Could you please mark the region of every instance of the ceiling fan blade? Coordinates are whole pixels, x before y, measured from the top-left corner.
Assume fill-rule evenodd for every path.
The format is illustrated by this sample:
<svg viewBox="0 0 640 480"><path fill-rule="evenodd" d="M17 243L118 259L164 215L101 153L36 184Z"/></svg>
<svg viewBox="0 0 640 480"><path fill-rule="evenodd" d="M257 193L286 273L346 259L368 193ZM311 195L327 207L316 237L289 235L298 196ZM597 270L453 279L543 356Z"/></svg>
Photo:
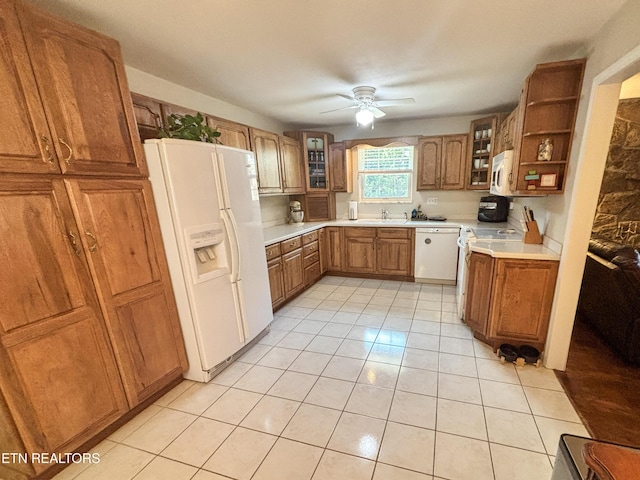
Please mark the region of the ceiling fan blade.
<svg viewBox="0 0 640 480"><path fill-rule="evenodd" d="M380 118L386 115L383 111L373 106L371 107L369 107L369 109L372 113L375 119L376 118Z"/></svg>
<svg viewBox="0 0 640 480"><path fill-rule="evenodd" d="M333 112L349 109L354 109L359 107L356 105L352 105L350 106L343 107L336 109L334 109L327 111L320 112L320 114L332 113Z"/></svg>
<svg viewBox="0 0 640 480"><path fill-rule="evenodd" d="M399 99L379 100L375 100L375 104L380 107L393 106L406 105L415 103L415 99L411 98L403 98Z"/></svg>
<svg viewBox="0 0 640 480"><path fill-rule="evenodd" d="M348 100L355 102L357 102L356 98L352 96L347 95L338 93L337 95Z"/></svg>

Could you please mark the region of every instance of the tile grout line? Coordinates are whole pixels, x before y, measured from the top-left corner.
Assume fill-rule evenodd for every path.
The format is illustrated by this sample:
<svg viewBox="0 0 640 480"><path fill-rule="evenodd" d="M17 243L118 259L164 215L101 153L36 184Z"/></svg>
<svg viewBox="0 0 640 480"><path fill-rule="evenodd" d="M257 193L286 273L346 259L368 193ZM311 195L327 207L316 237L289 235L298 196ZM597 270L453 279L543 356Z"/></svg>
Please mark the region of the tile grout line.
<svg viewBox="0 0 640 480"><path fill-rule="evenodd" d="M343 310L343 312L352 313L356 313L357 317L353 323L349 324L341 324L344 325L349 325L349 329L344 336L336 337L329 337L332 338L339 338L340 341L335 350L331 355L325 354L322 355L327 355L331 358L319 373L315 373L313 374L316 378L312 386L301 400L298 400L285 397L280 397L276 395L268 393L279 380L288 372L296 373L300 373L306 375L312 375L305 372L296 372L296 370L290 370L291 367L300 356L305 352L314 353L319 353L306 350L312 341L319 336L326 336L321 334L322 330L331 323L340 324L339 322L331 322L330 320L335 317L337 313L342 310L337 310L333 312L333 314L329 319L325 320L324 319L320 320L309 319L307 318L313 311L318 310L322 310L318 307L308 309L310 310L305 316L301 318L293 317L288 317L284 316L280 318L286 318L291 320L295 320L298 322L290 329L285 331L283 330L273 329L279 331L286 332L281 341L285 337L290 333L302 333L308 335L312 335L313 338L301 349L283 346L281 348L278 344L281 342L278 342L274 345L262 345L268 347L262 356L258 357L252 364L246 363L246 365L250 365L249 369L241 375L230 385L217 384L225 388L224 392L213 401L201 414L195 415L197 418L181 431L160 453L156 454L152 452L147 452L152 454L154 456L149 463L158 457L166 458L173 461L196 468L196 472L204 469L201 467L197 467L193 465L187 464L183 462L165 457L161 454L178 438L199 418L204 418L210 420L220 421L221 420L211 419L203 415L206 411L218 401L224 395L232 389L244 391L243 389L233 386L237 383L246 375L256 366L260 366L274 369L281 370L281 372L277 378L273 383L267 390L266 392L257 392L250 390L245 390L254 393L259 393L261 396L259 400L254 405L243 417L238 423L237 425L227 423L223 421L220 422L234 426L230 432L218 446L205 461L203 465L211 458L226 441L238 428L246 428L252 431L253 429L246 427L241 427L240 425L246 418L266 396L285 399L297 402L298 404L294 412L278 435L274 435L276 440L262 460L252 475L252 478L256 474L260 467L266 459L279 439L282 438L292 441L307 445L311 445L304 442L297 440L293 440L282 436L282 435L295 416L299 411L304 403L320 378L330 378L343 381L345 380L341 379L337 379L333 377L323 377L322 375L328 367L331 360L335 359L346 358L363 361L362 365L359 370L353 381L349 380L349 382L353 384L349 393L349 395L343 407L340 411L340 416L330 435L329 434L329 439L324 447L318 447L317 445L313 445L314 447L323 449L322 454L315 467L314 472L316 471L324 455L327 450L334 451L338 452L345 455L356 458L367 458L365 457L361 457L336 450L329 449L327 446L335 433L337 427L340 419L346 413L368 417L370 416L365 414L360 413L348 412L346 409L349 402L353 396L356 388L359 385L367 385L371 386L375 388L383 388L392 391L391 401L387 410L386 414L386 418L382 419L385 423L385 425L381 437L381 443L377 453L374 465L374 469L371 475L375 475L375 471L377 467L377 463L384 463L379 461L381 451L382 443L388 424L391 420L389 419L393 406L393 402L395 398L396 392L402 392L405 390L398 390L398 383L400 378L400 374L403 367L405 367L404 362L405 356L407 352L407 348L409 348L407 344L410 336L412 332L417 333L412 329L416 321L428 321L434 323L438 323L440 328L438 338L438 351L436 352L438 355L438 367L436 371L436 378L437 378L435 387L436 391L435 396L436 402L434 433L434 448L433 461L432 465L433 475L435 475L435 469L436 457L435 453L436 449L436 443L435 436L437 433L438 408L440 397L441 392L439 383L441 376L445 374L445 372L441 372L441 363L442 359L441 354L446 352L441 352L442 344L442 337L448 338L452 338L462 340L467 340L464 338L456 337L442 334L442 327L445 323L448 324L453 324L450 322L442 322L442 309L445 303L451 303L444 301L444 290L441 290L441 298L440 302L441 306L440 317L440 322L434 322L430 320L424 320L415 318L417 307L417 302L419 302L419 296L420 292L417 292L418 296L416 300L416 305L413 309L413 315L408 319L403 319L409 321L408 330L404 330L402 331L406 338L403 346L403 350L402 355L400 359L400 363L398 364L382 362L383 364L397 366L398 372L395 378L394 383L392 388L385 387L381 387L374 385L370 385L366 383L358 381L362 374L366 365L369 361L378 363L374 360L369 359L373 345L377 344L389 346L394 346L392 342L388 344L378 343L380 332L384 331L384 322L387 320L384 320L380 327L375 327L377 332L376 337L371 343L372 344L372 348L368 350L364 358L359 358L351 356L344 356L337 353L341 346L345 344L346 340L351 340L359 342L367 343L366 340L356 339L349 339L348 336L353 330L357 326L365 328L371 328L364 325L358 325L357 321L359 317L366 314L364 311L369 304L370 303L364 304L364 309L360 312L348 312L347 310ZM293 360L291 360L285 368L278 367L274 367L267 365L259 365L259 362L276 347L278 348L298 351L298 353ZM475 378L478 383L480 394L481 405L483 409L483 415L485 423L485 432L487 435L487 442L489 446L489 450L490 458L494 472L495 477L495 468L490 446L493 443L489 440L488 429L488 425L486 417L486 408L488 408L484 403L484 397L482 393L482 389L480 387L480 375L478 369L478 361L485 358L478 356L478 353L475 342L472 343L474 352L473 358L475 359L474 362L476 369L476 377L468 377L464 375L460 375L456 373L446 373L448 375L464 377L465 378ZM121 440L124 440L135 432L148 422L150 421L163 410L169 410L194 415L190 412L187 412L173 408L170 405L180 397L185 394L196 385L194 384L189 387L182 392L175 398L170 401L167 405L158 405L154 403L153 405L156 405L161 409L144 422L132 431L125 437ZM315 333L311 334L307 332L294 332L295 328L299 326L301 322L305 321L305 320L321 322L325 324L322 328ZM527 415L531 415L534 419L534 423L535 423L538 434L541 438L542 434L538 425L538 422L535 422L535 417L533 413L529 399L525 393L525 396L529 410L529 412ZM118 441L111 440L107 438L107 440L111 441L117 445L123 445L137 450L146 451L138 448L127 445ZM516 373L518 376L519 385L524 395L524 387L522 383L520 376L516 370ZM509 447L532 452L540 454L540 452L536 452L531 450L525 449L518 447L514 447L510 445L504 445ZM394 302L397 298L398 293L402 291L400 287L399 289L395 291ZM357 294L357 289L362 287L355 287L355 290L351 293L350 297ZM148 466L147 462L142 468L136 475L137 476ZM464 354L452 353L448 353L451 355L459 355L465 357L470 357ZM551 457L547 452L546 445L543 444L543 448L546 450L544 454L548 457ZM504 383L508 385L513 385L513 384L500 381L492 380L487 381L494 381L498 383ZM491 407L500 410L513 411L505 408ZM458 400L452 400L457 402L473 404L473 402L466 402ZM429 369L425 369L417 367L410 367L412 368L416 368L420 370L429 371ZM258 430L254 430L264 434L273 435L262 431ZM419 348L416 350L425 351L431 351L426 349ZM540 388L543 390L558 391L553 389ZM385 319L390 316L388 312L384 317ZM558 420L552 417L546 417L542 416L540 417L553 419ZM378 290L384 284L379 284L377 288ZM395 465L391 465L395 468L403 468ZM348 303L348 299L341 303L343 304ZM454 434L450 434L459 436L464 437L464 435ZM431 395L418 394L426 396L431 397L433 396ZM497 442L493 442L499 445L503 445L501 443ZM416 427L416 425L406 424L407 425ZM245 363L238 359L239 363ZM339 285L334 289L334 290L338 289ZM321 406L321 408L326 408L328 407ZM404 317L395 317L401 319ZM392 331L395 329L391 328L392 329L388 329ZM372 418L380 418L378 417L369 417ZM473 437L465 437L467 438L475 438ZM359 284L364 286L364 283ZM531 387L534 388L539 388L541 387ZM79 475L83 472L79 472L78 475ZM403 424L400 422L393 422L398 423ZM299 307L302 308L308 308L306 307ZM425 428L423 427L417 427L418 428ZM312 403L307 405L313 405ZM576 423L574 422L568 422L571 423ZM403 284L402 282L401 288Z"/></svg>

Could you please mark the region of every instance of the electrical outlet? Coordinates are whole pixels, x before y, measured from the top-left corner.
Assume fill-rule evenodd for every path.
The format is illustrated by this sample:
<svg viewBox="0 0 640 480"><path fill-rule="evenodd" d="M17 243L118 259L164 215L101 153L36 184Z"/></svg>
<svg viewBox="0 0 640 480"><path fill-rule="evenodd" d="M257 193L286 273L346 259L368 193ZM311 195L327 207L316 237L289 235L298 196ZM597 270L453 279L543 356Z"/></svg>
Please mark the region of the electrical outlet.
<svg viewBox="0 0 640 480"><path fill-rule="evenodd" d="M438 205L438 198L436 197L428 197L426 201L426 205Z"/></svg>

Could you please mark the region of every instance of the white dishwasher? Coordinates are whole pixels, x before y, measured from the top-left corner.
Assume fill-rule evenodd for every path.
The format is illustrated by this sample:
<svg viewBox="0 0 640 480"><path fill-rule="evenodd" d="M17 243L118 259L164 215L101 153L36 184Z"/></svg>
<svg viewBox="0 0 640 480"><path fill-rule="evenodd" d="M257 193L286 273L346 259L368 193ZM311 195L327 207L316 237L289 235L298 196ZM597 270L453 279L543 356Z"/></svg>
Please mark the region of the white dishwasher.
<svg viewBox="0 0 640 480"><path fill-rule="evenodd" d="M415 244L415 266L414 273L415 281L429 283L435 283L455 285L456 281L458 258L458 248L457 241L460 229L456 227L433 227L431 228L417 228Z"/></svg>

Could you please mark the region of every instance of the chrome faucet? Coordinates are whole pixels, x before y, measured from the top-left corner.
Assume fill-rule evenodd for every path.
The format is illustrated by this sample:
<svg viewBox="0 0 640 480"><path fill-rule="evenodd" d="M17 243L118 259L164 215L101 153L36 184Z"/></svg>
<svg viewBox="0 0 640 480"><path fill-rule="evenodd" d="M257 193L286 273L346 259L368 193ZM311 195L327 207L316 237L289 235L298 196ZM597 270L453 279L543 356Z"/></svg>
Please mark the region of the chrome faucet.
<svg viewBox="0 0 640 480"><path fill-rule="evenodd" d="M388 219L389 211L385 209L381 209L382 220L384 220Z"/></svg>

